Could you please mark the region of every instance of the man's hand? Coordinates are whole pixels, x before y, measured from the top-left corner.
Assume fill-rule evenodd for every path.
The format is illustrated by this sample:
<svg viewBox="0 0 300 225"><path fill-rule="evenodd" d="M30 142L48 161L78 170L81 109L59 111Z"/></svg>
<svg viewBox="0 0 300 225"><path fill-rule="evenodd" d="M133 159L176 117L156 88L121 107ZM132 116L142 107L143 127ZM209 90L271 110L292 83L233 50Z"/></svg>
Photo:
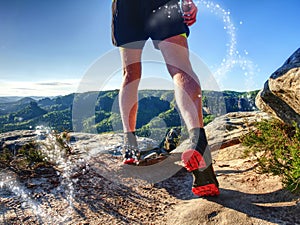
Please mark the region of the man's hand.
<svg viewBox="0 0 300 225"><path fill-rule="evenodd" d="M190 26L196 22L196 18L198 10L196 6L193 2L192 0L182 0L182 6L184 22L189 26Z"/></svg>

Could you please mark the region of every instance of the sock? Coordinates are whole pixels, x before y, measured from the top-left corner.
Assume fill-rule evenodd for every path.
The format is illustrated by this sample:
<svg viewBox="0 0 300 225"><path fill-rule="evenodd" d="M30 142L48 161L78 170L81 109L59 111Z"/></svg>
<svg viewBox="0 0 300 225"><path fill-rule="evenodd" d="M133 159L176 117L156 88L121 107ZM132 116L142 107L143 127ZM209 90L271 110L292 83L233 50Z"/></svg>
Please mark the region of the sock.
<svg viewBox="0 0 300 225"><path fill-rule="evenodd" d="M204 158L205 162L207 166L211 164L212 163L212 159L210 150L209 148L207 139L204 128L194 128L189 131L189 135L191 144L190 149L194 149L200 153Z"/></svg>
<svg viewBox="0 0 300 225"><path fill-rule="evenodd" d="M133 148L137 148L138 147L137 140L135 133L136 132L125 132L124 135L124 145L127 145Z"/></svg>

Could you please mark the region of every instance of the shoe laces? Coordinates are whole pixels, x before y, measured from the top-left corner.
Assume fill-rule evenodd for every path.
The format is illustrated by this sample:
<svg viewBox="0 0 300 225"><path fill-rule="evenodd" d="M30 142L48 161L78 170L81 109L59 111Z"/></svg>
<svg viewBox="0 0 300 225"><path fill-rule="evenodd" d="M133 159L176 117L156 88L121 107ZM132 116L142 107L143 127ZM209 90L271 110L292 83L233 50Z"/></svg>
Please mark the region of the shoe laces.
<svg viewBox="0 0 300 225"><path fill-rule="evenodd" d="M132 159L138 160L140 156L140 153L137 147L136 146L128 145L124 145L123 150L123 158L125 159L129 159L134 158Z"/></svg>

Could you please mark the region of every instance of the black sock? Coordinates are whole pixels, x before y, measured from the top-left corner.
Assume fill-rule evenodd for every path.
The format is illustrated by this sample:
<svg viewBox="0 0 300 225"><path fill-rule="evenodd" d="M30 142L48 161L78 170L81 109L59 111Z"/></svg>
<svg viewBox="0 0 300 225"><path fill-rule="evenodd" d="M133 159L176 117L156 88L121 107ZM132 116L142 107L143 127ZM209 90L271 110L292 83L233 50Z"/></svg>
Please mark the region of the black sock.
<svg viewBox="0 0 300 225"><path fill-rule="evenodd" d="M208 143L205 132L204 128L194 128L189 131L189 136L194 149L198 151L201 155L204 155L204 151L205 152L208 145Z"/></svg>
<svg viewBox="0 0 300 225"><path fill-rule="evenodd" d="M211 164L212 162L211 153L209 148L207 139L204 128L194 128L189 131L189 135L191 143L190 149L194 149L200 153L204 158L205 162L207 166Z"/></svg>

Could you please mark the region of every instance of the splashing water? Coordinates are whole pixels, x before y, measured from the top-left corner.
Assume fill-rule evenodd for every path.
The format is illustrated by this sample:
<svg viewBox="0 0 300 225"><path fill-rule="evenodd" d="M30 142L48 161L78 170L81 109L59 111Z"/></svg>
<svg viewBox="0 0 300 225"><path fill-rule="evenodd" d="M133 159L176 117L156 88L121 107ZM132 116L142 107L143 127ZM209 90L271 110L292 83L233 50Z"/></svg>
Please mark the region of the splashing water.
<svg viewBox="0 0 300 225"><path fill-rule="evenodd" d="M251 60L247 59L248 51L244 50L243 52L244 56L237 50L237 45L236 28L232 20L230 11L223 8L218 4L211 1L203 0L197 0L199 1L194 1L195 5L199 8L200 7L203 9L207 10L214 15L219 18L221 18L224 25L223 27L226 33L229 37L229 43L226 44L227 49L226 51L226 55L223 59L219 66L213 73L221 89L223 89L222 80L226 79L226 75L235 67L241 68L244 74L244 82L246 91L250 91L254 89L255 84L253 80L256 71L258 71L257 66L255 66ZM167 6L166 4L165 8L165 12L171 17L172 11L172 6ZM243 25L243 21L239 21L239 25ZM181 10L179 6L177 10Z"/></svg>
<svg viewBox="0 0 300 225"><path fill-rule="evenodd" d="M17 175L11 171L2 171L0 174L0 180L1 178L0 184L0 188L9 190L11 192L22 201L21 208L26 209L26 208L30 208L40 221L47 222L53 222L48 219L52 218L48 216L45 212L39 205L39 204L30 197L31 193L23 187L22 186L17 180Z"/></svg>
<svg viewBox="0 0 300 225"><path fill-rule="evenodd" d="M222 90L222 80L226 78L226 74L232 70L236 66L240 67L244 73L246 90L244 91L248 91L252 90L255 84L253 80L254 75L257 68L252 61L241 55L241 53L237 50L237 46L236 29L232 20L230 11L223 9L220 5L210 1L203 0L199 0L194 3L199 7L206 9L211 13L217 16L217 17L221 17L224 24L224 29L229 37L229 43L226 44L227 48L226 56L223 59L220 65L214 73L215 77L219 84ZM245 50L243 52L246 57L249 53ZM241 25L244 23L240 20L239 24Z"/></svg>
<svg viewBox="0 0 300 225"><path fill-rule="evenodd" d="M64 151L61 147L57 142L55 135L48 129L44 127L38 127L35 134L43 134L41 135L37 135L37 142L42 144L38 146L45 155L45 159L46 161L54 163L57 168L59 168L60 172L56 172L60 175L60 184L56 188L52 190L47 194L51 195L52 194L56 195L61 192L64 197L63 204L68 206L64 210L63 216L54 210L49 211L42 203L34 199L35 198L33 193L30 193L30 190L26 188L24 184L18 182L18 175L13 172L8 170L4 170L0 172L0 190L7 190L13 194L16 198L20 199L21 203L21 208L26 209L31 209L36 216L40 222L54 224L60 224L70 219L73 211L74 189L73 184L76 183L76 179L72 179L72 173L75 167L78 171L78 164L86 163L80 159L76 162L72 162L68 160ZM40 142L42 137L43 142Z"/></svg>

